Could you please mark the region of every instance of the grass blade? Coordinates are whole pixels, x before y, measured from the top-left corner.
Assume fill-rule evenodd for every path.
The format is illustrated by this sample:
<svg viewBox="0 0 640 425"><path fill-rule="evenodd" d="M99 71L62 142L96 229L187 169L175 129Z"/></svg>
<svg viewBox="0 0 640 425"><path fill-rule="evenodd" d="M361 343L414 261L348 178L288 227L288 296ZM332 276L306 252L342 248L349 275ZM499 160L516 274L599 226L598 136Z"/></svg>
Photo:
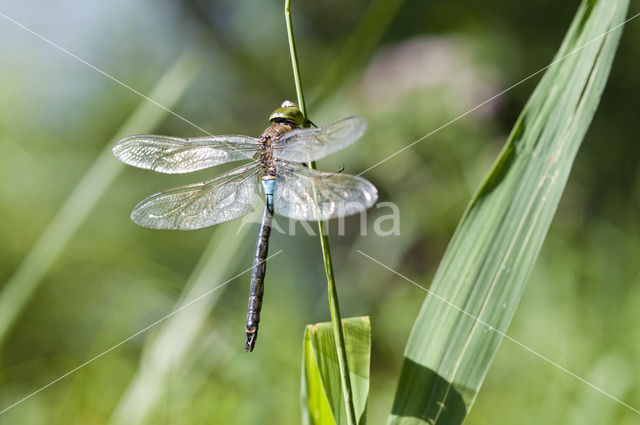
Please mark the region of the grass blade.
<svg viewBox="0 0 640 425"><path fill-rule="evenodd" d="M97 202L124 167L122 163L114 159L111 150L112 144L124 136L156 127L168 112L145 100L140 105L116 133L69 196L56 215L2 289L0 293L0 346L7 336L16 320L37 288L50 267L82 224ZM169 108L178 100L195 77L200 68L200 60L191 52L187 52L178 59L173 67L167 71L150 94L150 98Z"/></svg>
<svg viewBox="0 0 640 425"><path fill-rule="evenodd" d="M427 297L416 321L406 348L403 368L389 424L460 424L473 404L502 338L512 319L564 188L575 156L595 112L613 61L629 0L607 0L602 1L583 1L557 55L526 106L493 168L469 205L447 250L431 287L432 294Z"/></svg>
<svg viewBox="0 0 640 425"><path fill-rule="evenodd" d="M302 396L303 423L310 425L342 425L347 423L344 398L342 393L341 376L331 321L308 326L305 331L303 353ZM371 331L369 317L361 317L345 319L343 323L347 359L350 366L350 379L352 387L354 406L359 425L364 425L366 421L366 409L369 386L369 373L371 342Z"/></svg>

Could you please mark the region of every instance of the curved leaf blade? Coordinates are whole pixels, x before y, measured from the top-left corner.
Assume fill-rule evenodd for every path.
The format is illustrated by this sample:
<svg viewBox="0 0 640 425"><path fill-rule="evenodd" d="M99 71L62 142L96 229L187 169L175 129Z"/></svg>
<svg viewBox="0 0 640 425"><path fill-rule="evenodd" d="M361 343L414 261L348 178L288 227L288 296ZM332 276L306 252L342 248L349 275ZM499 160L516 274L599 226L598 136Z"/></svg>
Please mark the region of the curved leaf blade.
<svg viewBox="0 0 640 425"><path fill-rule="evenodd" d="M596 1L582 3L556 57L525 107L497 161L467 209L441 263L431 288L433 295L427 297L418 316L405 351L405 360L392 412L389 424L461 424L472 406L503 336L514 314L565 186L573 161L594 114L609 73L621 33L621 26L628 7L628 0Z"/></svg>
<svg viewBox="0 0 640 425"><path fill-rule="evenodd" d="M347 423L337 354L331 322L324 322L313 325L308 325L305 331L303 351L302 398L303 424L314 425L342 425ZM355 411L358 418L358 425L366 424L366 408L368 395L371 340L371 330L369 316L343 319L343 326Z"/></svg>

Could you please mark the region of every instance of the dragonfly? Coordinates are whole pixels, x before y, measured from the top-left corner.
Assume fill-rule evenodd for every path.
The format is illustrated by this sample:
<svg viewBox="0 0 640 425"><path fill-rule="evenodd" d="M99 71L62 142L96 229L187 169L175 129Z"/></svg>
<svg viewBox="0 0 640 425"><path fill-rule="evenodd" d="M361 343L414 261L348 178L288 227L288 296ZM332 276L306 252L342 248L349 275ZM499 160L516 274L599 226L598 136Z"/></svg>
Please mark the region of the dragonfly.
<svg viewBox="0 0 640 425"><path fill-rule="evenodd" d="M362 117L352 116L321 127L312 126L294 102L285 101L269 117L270 124L259 137L228 135L182 138L157 135L138 135L126 137L114 145L113 152L117 158L129 165L168 174L187 173L237 161L245 161L242 165L203 182L173 188L151 195L136 205L131 214L131 219L140 226L155 229L194 230L239 218L256 210L256 199L264 199L264 206L253 263L245 333L245 351L252 352L257 339L264 289L269 242L274 213L296 220L319 221L361 213L376 203L378 195L375 186L362 177L341 173L324 172L309 168L305 165L335 152L351 144L361 137L366 129L366 122Z"/></svg>

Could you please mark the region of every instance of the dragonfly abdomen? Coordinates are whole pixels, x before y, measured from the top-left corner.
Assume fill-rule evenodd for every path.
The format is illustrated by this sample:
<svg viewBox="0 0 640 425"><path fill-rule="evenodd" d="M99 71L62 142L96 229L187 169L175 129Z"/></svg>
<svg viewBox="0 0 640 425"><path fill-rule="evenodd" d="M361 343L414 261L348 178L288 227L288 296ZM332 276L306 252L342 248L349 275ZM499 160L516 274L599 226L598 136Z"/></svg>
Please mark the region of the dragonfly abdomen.
<svg viewBox="0 0 640 425"><path fill-rule="evenodd" d="M269 175L264 175L262 181L262 183L265 195L265 203L271 214L273 215L274 212L273 199L275 187L275 176Z"/></svg>
<svg viewBox="0 0 640 425"><path fill-rule="evenodd" d="M257 338L264 288L264 280L266 272L266 261L268 254L269 239L271 230L273 215L268 203L264 209L253 265L246 325L246 334L245 351L250 352L254 349Z"/></svg>

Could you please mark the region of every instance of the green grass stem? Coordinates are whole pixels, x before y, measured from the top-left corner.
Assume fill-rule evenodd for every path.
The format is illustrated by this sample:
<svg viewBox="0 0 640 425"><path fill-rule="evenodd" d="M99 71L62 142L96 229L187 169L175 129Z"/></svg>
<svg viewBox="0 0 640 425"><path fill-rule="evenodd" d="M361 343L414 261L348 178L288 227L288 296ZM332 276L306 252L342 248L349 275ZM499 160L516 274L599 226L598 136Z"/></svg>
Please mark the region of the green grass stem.
<svg viewBox="0 0 640 425"><path fill-rule="evenodd" d="M340 312L339 303L328 238L325 232L323 221L318 221L318 228L321 244L323 258L328 287L328 294L332 324L339 365L346 412L347 422L350 425L356 425L356 417L354 405L345 344L344 334ZM290 10L290 0L285 0L285 17L294 78L298 100L298 104L305 118L308 117L305 104L293 32ZM315 161L308 164L311 169L316 169Z"/></svg>

